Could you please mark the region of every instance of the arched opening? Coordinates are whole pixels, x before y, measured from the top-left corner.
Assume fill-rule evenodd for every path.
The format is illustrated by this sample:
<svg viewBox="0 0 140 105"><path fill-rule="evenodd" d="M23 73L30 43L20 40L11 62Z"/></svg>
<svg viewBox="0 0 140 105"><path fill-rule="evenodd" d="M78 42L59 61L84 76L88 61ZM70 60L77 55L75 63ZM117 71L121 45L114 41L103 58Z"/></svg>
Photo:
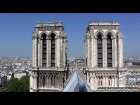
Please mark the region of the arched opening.
<svg viewBox="0 0 140 105"><path fill-rule="evenodd" d="M46 79L44 74L42 78L43 78L43 86L44 88L46 84L45 81Z"/></svg>
<svg viewBox="0 0 140 105"><path fill-rule="evenodd" d="M111 35L109 33L107 36L107 67L112 67L112 42Z"/></svg>
<svg viewBox="0 0 140 105"><path fill-rule="evenodd" d="M102 52L102 40L101 33L98 34L97 44L97 48L98 60L98 67L103 67L103 63Z"/></svg>
<svg viewBox="0 0 140 105"><path fill-rule="evenodd" d="M47 49L46 51L47 46L46 35L44 32L42 35L42 67L46 67L47 63L46 65L47 53Z"/></svg>
<svg viewBox="0 0 140 105"><path fill-rule="evenodd" d="M49 36L51 36L51 67L55 67L55 34L53 33Z"/></svg>
<svg viewBox="0 0 140 105"><path fill-rule="evenodd" d="M41 73L39 75L39 86L40 88L43 87L43 77Z"/></svg>
<svg viewBox="0 0 140 105"><path fill-rule="evenodd" d="M51 87L55 86L53 84L53 76L51 76Z"/></svg>
<svg viewBox="0 0 140 105"><path fill-rule="evenodd" d="M100 77L98 77L98 87L100 87Z"/></svg>
<svg viewBox="0 0 140 105"><path fill-rule="evenodd" d="M111 79L112 79L110 75L108 82L108 86L111 87Z"/></svg>
<svg viewBox="0 0 140 105"><path fill-rule="evenodd" d="M87 65L87 56L86 58L86 67Z"/></svg>

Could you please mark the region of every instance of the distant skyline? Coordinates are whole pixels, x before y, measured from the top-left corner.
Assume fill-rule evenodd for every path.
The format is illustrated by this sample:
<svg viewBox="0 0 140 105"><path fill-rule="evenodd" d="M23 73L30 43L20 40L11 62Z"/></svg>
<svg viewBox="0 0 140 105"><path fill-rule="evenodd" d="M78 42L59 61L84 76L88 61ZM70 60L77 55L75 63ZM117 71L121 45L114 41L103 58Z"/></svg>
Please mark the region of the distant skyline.
<svg viewBox="0 0 140 105"><path fill-rule="evenodd" d="M69 13L20 13L1 13L0 16L0 56L7 57L32 57L32 33L33 33L36 22L53 22L60 21L62 22L68 38L68 57L79 57L84 56L84 37L86 33L86 29L90 21L118 21L120 24L120 30L122 31L124 38L123 37L124 53L124 57L140 57L140 13L135 14L133 13L130 14L126 13L99 13Z"/></svg>

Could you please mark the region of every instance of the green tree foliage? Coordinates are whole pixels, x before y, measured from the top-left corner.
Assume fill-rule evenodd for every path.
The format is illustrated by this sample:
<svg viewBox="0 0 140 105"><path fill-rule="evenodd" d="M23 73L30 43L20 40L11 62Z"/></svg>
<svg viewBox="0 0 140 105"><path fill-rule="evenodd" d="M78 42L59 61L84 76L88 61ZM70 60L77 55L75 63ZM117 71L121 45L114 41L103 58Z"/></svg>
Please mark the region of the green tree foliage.
<svg viewBox="0 0 140 105"><path fill-rule="evenodd" d="M19 79L15 78L10 79L8 82L7 81L5 92L29 92L29 76L24 76Z"/></svg>
<svg viewBox="0 0 140 105"><path fill-rule="evenodd" d="M29 77L28 76L25 76L21 77L20 81L19 79L20 87L20 91L23 92L29 92Z"/></svg>

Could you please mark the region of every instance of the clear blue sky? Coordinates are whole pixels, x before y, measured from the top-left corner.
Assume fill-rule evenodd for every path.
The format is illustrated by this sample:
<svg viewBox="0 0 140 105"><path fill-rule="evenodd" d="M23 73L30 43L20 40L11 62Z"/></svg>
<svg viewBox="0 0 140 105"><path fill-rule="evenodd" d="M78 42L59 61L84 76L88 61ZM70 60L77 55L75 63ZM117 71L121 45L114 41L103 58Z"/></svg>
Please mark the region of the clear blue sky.
<svg viewBox="0 0 140 105"><path fill-rule="evenodd" d="M37 14L29 13L23 14L17 13L19 14L10 13L12 14L2 14L1 12L0 17L0 56L9 57L16 57L14 56L21 57L31 57L32 51L32 41L31 36L32 38L32 32L34 31L34 27L37 21L40 22L59 21L60 19L63 23L68 39L68 57L84 56L84 38L86 30L87 24L88 26L89 21L119 21L121 30L123 32L124 38L124 56L127 57L140 57L140 14L123 14L125 13L117 14L111 14L113 13L107 14L97 14L89 13L91 14L85 13L87 14L69 13L64 13L58 14L60 13L54 14L55 13L50 14L48 13L40 14L42 13Z"/></svg>

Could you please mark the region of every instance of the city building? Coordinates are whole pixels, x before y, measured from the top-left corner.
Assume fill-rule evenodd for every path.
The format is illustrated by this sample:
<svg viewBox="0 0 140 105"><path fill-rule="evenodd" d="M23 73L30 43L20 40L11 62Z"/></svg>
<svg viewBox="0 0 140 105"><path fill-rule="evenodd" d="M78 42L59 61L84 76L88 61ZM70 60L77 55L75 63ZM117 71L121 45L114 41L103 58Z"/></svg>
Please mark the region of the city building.
<svg viewBox="0 0 140 105"><path fill-rule="evenodd" d="M5 84L7 81L7 77L4 73L3 75L0 71L0 85L3 84Z"/></svg>
<svg viewBox="0 0 140 105"><path fill-rule="evenodd" d="M18 78L19 79L24 76L27 76L27 73L17 72L15 73L14 74L14 78Z"/></svg>

